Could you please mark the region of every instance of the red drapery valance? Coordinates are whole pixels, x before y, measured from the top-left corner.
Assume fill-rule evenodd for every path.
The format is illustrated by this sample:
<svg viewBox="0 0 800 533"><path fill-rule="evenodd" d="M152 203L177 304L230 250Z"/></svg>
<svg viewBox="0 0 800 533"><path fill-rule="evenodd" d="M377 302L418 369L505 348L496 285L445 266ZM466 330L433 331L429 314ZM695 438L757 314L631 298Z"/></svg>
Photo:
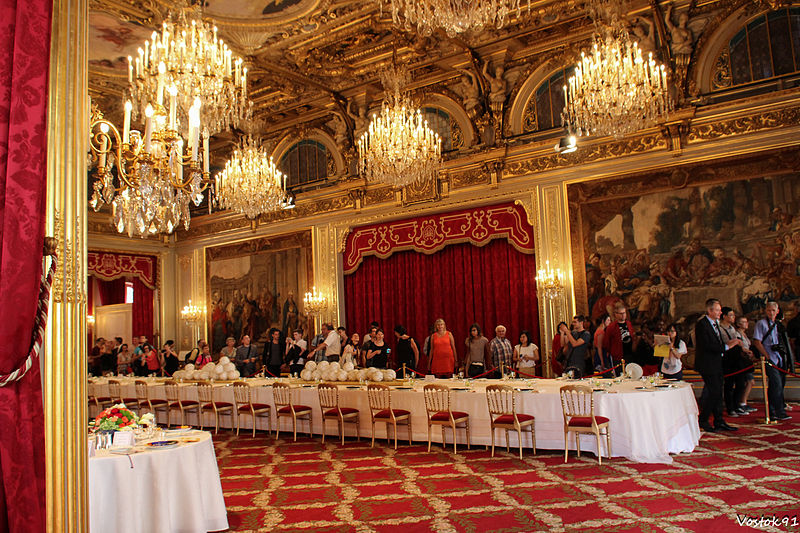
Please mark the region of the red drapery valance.
<svg viewBox="0 0 800 533"><path fill-rule="evenodd" d="M432 254L451 244L467 242L481 247L493 239L504 238L518 251L529 254L534 254L533 232L522 207L513 203L506 203L492 206L475 208L364 226L354 229L347 238L343 261L344 274L354 273L366 256L388 257L397 251L412 250L427 254Z"/></svg>
<svg viewBox="0 0 800 533"><path fill-rule="evenodd" d="M108 281L128 276L137 277L148 289L156 289L157 265L156 258L151 256L89 251L88 256L88 274L96 277L101 280Z"/></svg>

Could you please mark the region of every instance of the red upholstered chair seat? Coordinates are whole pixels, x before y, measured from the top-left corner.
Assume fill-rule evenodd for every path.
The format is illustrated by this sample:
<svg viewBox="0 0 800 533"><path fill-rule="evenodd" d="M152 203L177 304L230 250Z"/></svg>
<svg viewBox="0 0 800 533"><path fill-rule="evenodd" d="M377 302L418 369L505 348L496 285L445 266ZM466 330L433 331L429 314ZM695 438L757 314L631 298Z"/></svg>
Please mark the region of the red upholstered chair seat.
<svg viewBox="0 0 800 533"><path fill-rule="evenodd" d="M328 410L324 412L324 416L337 416L340 411L342 415L346 415L358 413L358 409L354 408L346 407L342 407L340 408L333 408Z"/></svg>
<svg viewBox="0 0 800 533"><path fill-rule="evenodd" d="M96 397L95 400L102 403L105 402L111 402L112 400L112 398L108 397Z"/></svg>
<svg viewBox="0 0 800 533"><path fill-rule="evenodd" d="M171 407L192 407L198 404L195 400L181 400L176 402L172 402L172 403L168 405Z"/></svg>
<svg viewBox="0 0 800 533"><path fill-rule="evenodd" d="M122 398L121 400L124 405L125 403L126 407L128 404L132 404L137 405L138 403L138 399L136 398Z"/></svg>
<svg viewBox="0 0 800 533"><path fill-rule="evenodd" d="M217 409L223 409L232 408L233 404L229 402L213 402L213 404L209 403L202 406L202 410L213 409L215 405Z"/></svg>
<svg viewBox="0 0 800 533"><path fill-rule="evenodd" d="M438 412L431 416L431 421L449 421L450 417L448 412L444 411L445 412ZM469 416L467 412L452 411L453 418L456 419L465 418Z"/></svg>
<svg viewBox="0 0 800 533"><path fill-rule="evenodd" d="M572 417L569 422L567 426L580 427L591 427L592 425L591 417ZM609 422L609 418L601 416L595 416L596 423L599 425Z"/></svg>
<svg viewBox="0 0 800 533"><path fill-rule="evenodd" d="M510 414L505 414L507 415L502 415L496 418L494 421L495 424L514 424L514 417ZM517 419L521 424L528 421L532 421L536 418L534 416L526 414L517 414Z"/></svg>
<svg viewBox="0 0 800 533"><path fill-rule="evenodd" d="M159 405L164 405L168 403L167 400L161 399L152 399L151 401L150 399L150 404L154 406Z"/></svg>
<svg viewBox="0 0 800 533"><path fill-rule="evenodd" d="M303 405L294 405L294 410L296 414L304 412L311 411L311 407ZM291 407L287 405L278 409L278 413L284 414L292 412Z"/></svg>
<svg viewBox="0 0 800 533"><path fill-rule="evenodd" d="M251 404L254 410L257 410L268 409L272 407L268 404L255 403ZM250 406L248 405L240 405L238 408L239 411L245 411L249 412L250 410Z"/></svg>
<svg viewBox="0 0 800 533"><path fill-rule="evenodd" d="M394 414L395 418L403 416L411 415L408 410L398 409L393 409L391 410ZM374 415L374 418L390 418L390 411L387 409L380 411Z"/></svg>

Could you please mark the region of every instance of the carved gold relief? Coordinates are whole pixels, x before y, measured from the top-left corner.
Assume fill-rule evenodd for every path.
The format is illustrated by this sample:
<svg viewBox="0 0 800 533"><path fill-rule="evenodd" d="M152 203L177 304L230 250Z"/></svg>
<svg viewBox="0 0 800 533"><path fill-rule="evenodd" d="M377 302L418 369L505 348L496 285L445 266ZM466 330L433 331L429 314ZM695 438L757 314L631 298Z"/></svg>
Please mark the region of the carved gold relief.
<svg viewBox="0 0 800 533"><path fill-rule="evenodd" d="M640 137L596 145L581 149L571 154L550 154L530 159L506 163L503 173L503 177L510 177L519 176L561 168L568 167L601 160L615 158L628 155L666 148L668 143L660 134L648 134Z"/></svg>
<svg viewBox="0 0 800 533"><path fill-rule="evenodd" d="M699 125L693 125L688 135L688 143L741 134L750 133L761 130L789 126L796 126L800 121L800 106L784 109L766 112L760 115L740 117L728 120Z"/></svg>
<svg viewBox="0 0 800 533"><path fill-rule="evenodd" d="M489 174L481 168L475 168L461 172L454 172L449 174L450 184L455 189L488 183L489 178Z"/></svg>
<svg viewBox="0 0 800 533"><path fill-rule="evenodd" d="M55 210L54 223L58 257L58 264L53 283L52 293L54 303L86 303L86 295L83 289L83 281L80 277L82 272L82 248L79 235L76 233L75 241L66 237L66 233L63 219L59 210ZM76 227L80 227L80 217L76 217Z"/></svg>
<svg viewBox="0 0 800 533"><path fill-rule="evenodd" d="M533 132L538 130L538 120L536 110L536 100L534 96L532 96L527 103L523 115L523 132Z"/></svg>
<svg viewBox="0 0 800 533"><path fill-rule="evenodd" d="M423 182L415 182L408 186L403 188L401 192L401 203L405 206L412 204L431 201L435 201L439 199L439 193L438 180L428 180Z"/></svg>
<svg viewBox="0 0 800 533"><path fill-rule="evenodd" d="M450 120L451 140L451 146L453 150L457 150L464 147L464 136L460 126L456 120L455 121L451 116Z"/></svg>
<svg viewBox="0 0 800 533"><path fill-rule="evenodd" d="M732 82L729 49L726 45L723 49L715 62L712 73L712 89L715 90L730 87Z"/></svg>

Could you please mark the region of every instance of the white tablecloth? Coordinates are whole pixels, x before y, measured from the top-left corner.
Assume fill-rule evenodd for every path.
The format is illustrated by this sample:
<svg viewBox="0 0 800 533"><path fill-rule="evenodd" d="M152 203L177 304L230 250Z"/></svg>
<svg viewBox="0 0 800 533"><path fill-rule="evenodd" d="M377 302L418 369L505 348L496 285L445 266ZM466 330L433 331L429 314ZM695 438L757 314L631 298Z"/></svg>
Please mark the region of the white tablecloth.
<svg viewBox="0 0 800 533"><path fill-rule="evenodd" d="M90 532L95 533L138 533L183 532L190 533L226 530L228 526L226 510L212 441L209 433L195 431L185 437L200 439L195 443L185 443L176 448L150 451L128 455L110 455L103 450L89 460L89 496Z"/></svg>
<svg viewBox="0 0 800 533"><path fill-rule="evenodd" d="M637 381L624 381L612 385L607 392L595 392L595 414L611 419L611 455L625 457L635 462L672 463L671 454L692 451L699 443L698 407L689 383L677 382L673 388L640 390L644 383ZM519 392L517 412L535 415L536 444L539 449L563 449L564 440L562 411L559 392L560 387L571 382L558 379L508 382L516 386L532 386L539 392ZM453 391L451 409L469 413L473 444L490 444L489 416L485 393L486 385L499 382L495 380L474 380L471 391ZM427 441L427 419L422 391L425 381L415 381L415 390L393 390L392 407L410 410L414 441ZM361 436L371 436L370 416L366 390L340 387L340 404L344 407L354 407L360 410ZM312 407L313 431L319 435L322 431L321 413L315 385L309 384L294 391L294 402ZM271 384L274 380L254 378L246 380L252 387L253 401L274 406ZM215 386L215 400L233 402L232 386ZM596 452L596 442L594 436L582 436L581 451ZM98 380L89 390L99 396L108 395L106 381ZM197 400L195 388L182 383L181 398ZM164 388L160 381L153 381L151 391L153 398L164 398ZM225 427L236 427L230 415L222 415L220 423ZM132 381L122 386L123 397L132 395L134 387ZM505 445L504 431L497 431L495 445ZM455 387L464 385L455 380L439 380L435 382ZM291 430L291 423L285 417L281 421L281 431ZM329 421L326 426L329 436L336 433L335 422ZM205 413L204 424L213 426L213 414ZM242 418L242 428L252 428L251 418ZM441 442L441 431L435 430L432 435L436 442ZM376 434L385 437L384 424L379 424ZM196 415L188 415L187 424L197 424ZM465 443L465 431L459 428L459 443ZM306 421L298 425L298 433L306 432ZM531 446L530 437L526 431L523 446ZM354 425L346 424L347 435L353 435ZM259 419L257 429L266 429L266 421ZM172 413L171 423L179 423L179 414ZM408 434L405 427L399 429L400 439ZM516 435L511 433L511 445L518 443ZM570 437L570 448L575 449L574 438ZM272 424L273 430L276 422L273 412ZM448 443L452 439L448 429ZM608 384L606 379L597 382Z"/></svg>

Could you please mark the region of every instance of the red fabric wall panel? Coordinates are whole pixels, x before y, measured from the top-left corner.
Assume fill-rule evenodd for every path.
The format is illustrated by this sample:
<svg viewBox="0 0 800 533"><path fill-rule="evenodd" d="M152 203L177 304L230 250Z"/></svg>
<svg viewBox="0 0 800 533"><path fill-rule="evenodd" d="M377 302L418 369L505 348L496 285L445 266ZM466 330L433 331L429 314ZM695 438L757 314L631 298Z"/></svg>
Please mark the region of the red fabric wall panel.
<svg viewBox="0 0 800 533"><path fill-rule="evenodd" d="M521 330L530 329L534 342L539 346L538 311L535 277L536 273L535 256L518 251L503 239L496 239L481 247L470 244L454 244L432 255L410 251L398 252L385 259L368 256L354 273L344 277L347 330L365 334L371 321L377 320L386 332L390 345L394 346L394 337L391 331L397 323L404 325L421 346L436 318L443 318L454 335L459 358L463 358L465 349L464 342L471 324L478 321L488 339L494 337L494 327L501 323L508 328L508 336L515 345Z"/></svg>

